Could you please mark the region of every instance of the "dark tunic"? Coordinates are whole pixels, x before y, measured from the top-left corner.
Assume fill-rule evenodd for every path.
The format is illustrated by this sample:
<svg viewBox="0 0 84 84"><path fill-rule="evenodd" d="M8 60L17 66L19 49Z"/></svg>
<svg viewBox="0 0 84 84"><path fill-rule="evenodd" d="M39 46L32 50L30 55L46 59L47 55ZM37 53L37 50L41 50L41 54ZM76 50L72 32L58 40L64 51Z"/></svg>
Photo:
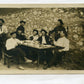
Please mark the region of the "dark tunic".
<svg viewBox="0 0 84 84"><path fill-rule="evenodd" d="M0 33L0 61L2 58L2 52L5 48L6 38L7 40L7 34L6 33L2 33L1 35ZM2 26L0 26L0 30L2 31Z"/></svg>
<svg viewBox="0 0 84 84"><path fill-rule="evenodd" d="M46 44L50 44L49 37L50 36L45 35ZM42 43L42 36L38 38L38 40L40 43L41 45Z"/></svg>
<svg viewBox="0 0 84 84"><path fill-rule="evenodd" d="M23 34L24 32L24 28L21 24L17 29L16 31L21 30Z"/></svg>
<svg viewBox="0 0 84 84"><path fill-rule="evenodd" d="M58 38L60 38L60 34L57 32L62 31L64 31L65 36L67 36L67 33L64 27L60 25L60 26L55 27L54 30L51 31L52 33L55 32L55 39L57 42Z"/></svg>
<svg viewBox="0 0 84 84"><path fill-rule="evenodd" d="M26 40L26 39L25 35L20 35L16 33L16 38L20 40Z"/></svg>

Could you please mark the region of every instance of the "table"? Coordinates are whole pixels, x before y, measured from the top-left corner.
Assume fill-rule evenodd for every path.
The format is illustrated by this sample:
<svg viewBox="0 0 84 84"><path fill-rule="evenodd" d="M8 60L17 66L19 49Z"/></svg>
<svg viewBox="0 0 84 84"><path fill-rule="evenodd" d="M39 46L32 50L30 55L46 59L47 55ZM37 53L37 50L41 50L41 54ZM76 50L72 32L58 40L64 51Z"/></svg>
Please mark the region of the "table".
<svg viewBox="0 0 84 84"><path fill-rule="evenodd" d="M22 44L28 47L33 49L33 50L37 52L38 57L37 61L37 65L39 68L39 61L40 53L43 51L52 50L56 48L56 46L48 45L42 45L35 43L34 44L31 40L30 42L24 43Z"/></svg>

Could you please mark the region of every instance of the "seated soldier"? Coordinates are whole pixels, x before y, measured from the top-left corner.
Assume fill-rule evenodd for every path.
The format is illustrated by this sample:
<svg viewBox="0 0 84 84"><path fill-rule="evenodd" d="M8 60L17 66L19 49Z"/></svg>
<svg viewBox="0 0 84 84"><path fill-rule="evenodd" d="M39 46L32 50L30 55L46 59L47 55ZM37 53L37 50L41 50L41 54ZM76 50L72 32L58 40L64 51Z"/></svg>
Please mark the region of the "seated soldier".
<svg viewBox="0 0 84 84"><path fill-rule="evenodd" d="M60 64L62 61L62 55L63 57L68 50L69 52L69 41L65 36L65 35L64 31L61 31L60 34L60 38L56 41L54 41L54 45L61 47L62 47L62 49L58 49L57 56L56 55L57 59L57 63Z"/></svg>
<svg viewBox="0 0 84 84"><path fill-rule="evenodd" d="M40 57L40 63L41 61L44 65L44 66L49 63L50 59L51 59L52 53L50 50L46 50L48 51L43 51L39 54L41 54ZM39 38L38 41L39 41L41 45L50 45L49 36L48 36L46 31L43 29L42 28L41 33L42 34ZM43 68L44 68L44 67L43 66Z"/></svg>
<svg viewBox="0 0 84 84"><path fill-rule="evenodd" d="M22 30L18 30L16 33L16 38L20 40L26 40L26 36L25 36L23 32L22 34Z"/></svg>
<svg viewBox="0 0 84 84"><path fill-rule="evenodd" d="M64 31L60 31L60 37L56 42L54 39L54 45L58 47L57 48L54 52L53 58L51 60L48 67L47 65L46 68L50 67L51 65L55 64L55 65L63 63L62 62L62 58L65 54L68 50L69 52L69 41L65 36L65 35Z"/></svg>
<svg viewBox="0 0 84 84"><path fill-rule="evenodd" d="M24 45L20 45L19 47L24 51L28 59L31 59L32 63L36 62L34 61L37 60L37 56L36 52L32 51L33 50ZM15 33L17 34L16 38L20 40L26 40L26 38L23 34L22 30L19 30ZM29 40L36 41L37 41L38 37L38 30L35 30L34 28L33 32L33 36L29 37ZM32 54L32 52L33 52L33 53Z"/></svg>
<svg viewBox="0 0 84 84"><path fill-rule="evenodd" d="M38 30L34 29L33 31L33 35L29 37L29 40L37 41L39 36L38 35Z"/></svg>
<svg viewBox="0 0 84 84"><path fill-rule="evenodd" d="M5 21L2 19L0 19L0 61L1 61L3 53L2 53L4 49L5 45L5 42L7 38L7 35L8 31L6 26L5 25Z"/></svg>
<svg viewBox="0 0 84 84"><path fill-rule="evenodd" d="M64 24L62 20L63 19L58 19L57 24L56 22L57 26L54 28L55 29L50 32L55 33L55 41L57 41L60 37L60 36L59 32L62 31L64 32L66 37L67 37L67 32L64 26Z"/></svg>
<svg viewBox="0 0 84 84"><path fill-rule="evenodd" d="M47 35L47 31L43 29L41 31L41 35L38 39L38 40L40 43L41 44L45 45L46 44L50 44L49 40L49 36Z"/></svg>
<svg viewBox="0 0 84 84"><path fill-rule="evenodd" d="M22 49L18 47L18 45L23 43L24 42L17 39L16 38L16 33L11 33L11 38L7 39L6 44L6 51L8 55L12 55L16 60L18 64L18 68L23 70L24 69L21 65L22 59L24 59L27 63L28 61L25 54Z"/></svg>
<svg viewBox="0 0 84 84"><path fill-rule="evenodd" d="M29 40L31 40L35 42L37 41L39 37L38 32L38 30L34 29L33 31L33 35L29 37ZM32 64L36 62L37 58L37 52L36 52L32 50L30 51L32 59ZM33 53L32 54L32 52L33 52Z"/></svg>

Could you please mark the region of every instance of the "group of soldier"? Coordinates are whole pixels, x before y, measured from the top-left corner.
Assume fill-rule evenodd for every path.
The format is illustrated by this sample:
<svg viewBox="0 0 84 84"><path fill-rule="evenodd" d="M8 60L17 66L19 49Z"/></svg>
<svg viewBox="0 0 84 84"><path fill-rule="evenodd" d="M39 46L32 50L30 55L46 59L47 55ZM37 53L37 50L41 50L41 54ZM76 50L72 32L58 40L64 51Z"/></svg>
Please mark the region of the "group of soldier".
<svg viewBox="0 0 84 84"><path fill-rule="evenodd" d="M45 66L42 68L46 69L54 65L56 66L57 65L62 63L62 57L67 53L65 52L69 51L69 41L67 37L68 35L66 29L64 28L64 24L62 20L60 19L58 19L56 23L56 27L51 31L49 31L49 34L45 29L41 29L40 33L37 29L34 29L32 33L33 33L32 35L28 36L28 39L25 35L25 27L24 27L26 23L26 22L22 20L21 22L20 20L20 25L16 30L16 31L11 33L9 38L8 36L7 38L8 31L7 27L3 24L6 22L2 19L0 19L0 59L2 59L2 51L6 52L7 54L12 55L15 59L16 57L16 60L18 64L18 68L23 70L24 69L21 65L21 61L23 58L25 62L28 62L30 58L29 57L31 54L31 59L33 64L36 60L37 62L37 53L20 44L23 44L25 40L30 40L35 42L39 41L37 42L41 45L51 45L56 46L56 48L53 53L53 51L49 51L45 52L47 53L44 57L44 52L42 52L42 56L40 56L40 62ZM34 53L29 54L31 51Z"/></svg>

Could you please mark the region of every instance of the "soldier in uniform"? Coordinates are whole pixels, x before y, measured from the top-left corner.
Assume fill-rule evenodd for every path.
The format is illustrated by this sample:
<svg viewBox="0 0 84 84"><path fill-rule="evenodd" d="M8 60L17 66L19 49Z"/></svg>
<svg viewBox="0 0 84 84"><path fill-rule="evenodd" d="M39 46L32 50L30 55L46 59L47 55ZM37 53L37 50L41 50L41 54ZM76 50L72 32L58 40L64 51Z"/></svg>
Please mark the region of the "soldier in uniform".
<svg viewBox="0 0 84 84"><path fill-rule="evenodd" d="M0 19L0 61L2 58L2 53L5 47L5 43L7 38L7 34L8 32L7 27L3 24L6 22L2 19Z"/></svg>
<svg viewBox="0 0 84 84"><path fill-rule="evenodd" d="M26 40L26 38L24 34L25 29L24 26L26 22L24 21L20 21L20 26L17 28L16 33L17 36L15 37L20 40Z"/></svg>

